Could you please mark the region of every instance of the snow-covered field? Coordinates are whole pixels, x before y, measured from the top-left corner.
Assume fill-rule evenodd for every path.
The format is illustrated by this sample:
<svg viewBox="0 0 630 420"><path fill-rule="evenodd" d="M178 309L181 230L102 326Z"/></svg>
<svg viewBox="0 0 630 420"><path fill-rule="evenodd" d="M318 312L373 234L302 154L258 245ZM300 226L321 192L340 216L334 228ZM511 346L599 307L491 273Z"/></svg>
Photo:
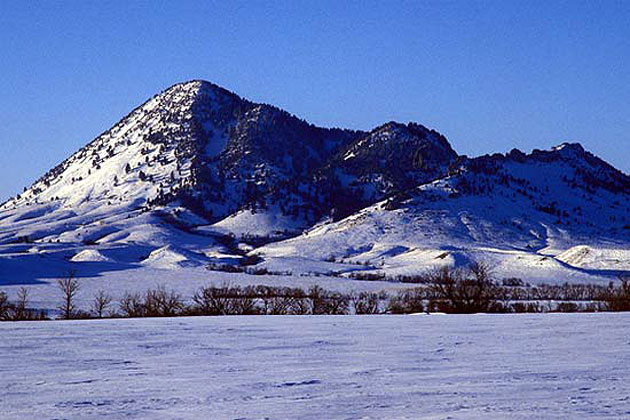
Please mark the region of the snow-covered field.
<svg viewBox="0 0 630 420"><path fill-rule="evenodd" d="M282 317L217 317L0 323L0 418L13 419L85 418L222 419L302 418L307 419L619 419L630 418L630 314L555 314L533 315Z"/></svg>

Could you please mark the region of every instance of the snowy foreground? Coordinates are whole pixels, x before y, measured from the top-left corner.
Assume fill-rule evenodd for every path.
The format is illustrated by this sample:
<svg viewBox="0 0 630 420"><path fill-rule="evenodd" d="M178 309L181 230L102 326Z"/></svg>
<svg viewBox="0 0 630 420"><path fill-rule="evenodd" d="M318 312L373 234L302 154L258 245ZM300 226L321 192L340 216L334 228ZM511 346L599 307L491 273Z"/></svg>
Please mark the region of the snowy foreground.
<svg viewBox="0 0 630 420"><path fill-rule="evenodd" d="M86 418L232 419L289 418L326 419L397 419L567 419L630 418L630 314L590 314L484 315L461 316L227 317L0 323L0 417L10 419Z"/></svg>

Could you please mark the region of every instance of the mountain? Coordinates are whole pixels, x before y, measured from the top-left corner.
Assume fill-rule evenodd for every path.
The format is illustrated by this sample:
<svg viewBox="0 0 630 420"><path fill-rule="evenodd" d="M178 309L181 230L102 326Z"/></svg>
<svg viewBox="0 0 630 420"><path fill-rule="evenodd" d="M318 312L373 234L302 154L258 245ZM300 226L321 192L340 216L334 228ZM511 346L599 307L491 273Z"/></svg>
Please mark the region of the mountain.
<svg viewBox="0 0 630 420"><path fill-rule="evenodd" d="M458 156L444 136L419 124L389 122L368 132L317 127L273 106L254 103L207 81L179 83L148 100L104 133L40 178L28 189L0 206L0 257L20 258L25 253L57 257L77 263L134 264L171 268L238 263L246 260L273 271L349 275L358 270L396 275L417 272L429 266L444 264L460 265L486 258L498 264L506 275L534 270L545 275L613 276L630 269L630 178L576 144L564 144L547 151L513 152L473 158Z"/></svg>
<svg viewBox="0 0 630 420"><path fill-rule="evenodd" d="M331 202L336 209L346 210L342 215L347 216L360 208L423 183L428 182L443 176L447 173L448 167L458 156L444 136L437 132L415 123L405 125L394 122L389 122L361 136L333 156L320 173L324 179L333 179L336 186L325 189L332 192Z"/></svg>
<svg viewBox="0 0 630 420"><path fill-rule="evenodd" d="M278 205L287 207L286 213L294 212L293 206L299 205L307 213L317 197L313 191L299 191L309 180L307 175L337 149L359 134L350 131L321 129L308 124L274 107L252 103L208 82L194 81L176 85L146 102L74 155L50 171L22 194L6 203L4 209L48 203L61 207L77 209L94 201L106 205L125 204L130 209L146 209L177 203L210 221L216 221L242 208L265 206L272 200ZM305 219L317 218L317 214L304 214Z"/></svg>
<svg viewBox="0 0 630 420"><path fill-rule="evenodd" d="M420 267L444 264L463 265L482 260L490 262L501 273L553 281L555 276L567 277L566 269L575 268L575 274L589 274L588 267L597 268L591 274L619 274L630 270L630 178L576 144L565 143L548 151L535 150L529 155L515 149L506 155L496 154L471 159L462 157L452 164L448 175L392 196L343 220L314 228L295 238L258 249L269 261L298 256L331 261L341 261L368 266L368 271L391 274L413 274ZM591 258L590 264L575 264L567 258L577 252L585 261L584 253L600 256L599 263Z"/></svg>
<svg viewBox="0 0 630 420"><path fill-rule="evenodd" d="M164 206L181 206L210 222L216 222L240 210L266 210L273 206L280 217L279 226L306 227L335 212L336 206L343 206L342 214L349 214L393 192L410 186L410 177L400 173L405 167L397 167L398 173L390 176L392 161L405 162L416 179L432 179L441 174L436 168L457 157L444 138L422 127L389 124L370 133L315 127L273 106L252 103L209 82L193 81L175 85L145 103L68 159L47 173L22 194L3 204L2 209L48 204L48 209L66 209L77 212L96 203L107 206L123 206L130 210L147 210ZM359 154L351 164L339 165L340 174L331 163L352 152ZM356 171L356 166L375 169L370 173ZM348 182L348 174L359 174L361 178ZM400 158L404 154L413 154L415 161ZM387 160L379 161L381 152L388 153ZM356 197L352 200L338 200L345 196ZM367 189L375 190L372 194L363 193ZM418 165L424 153L427 158Z"/></svg>

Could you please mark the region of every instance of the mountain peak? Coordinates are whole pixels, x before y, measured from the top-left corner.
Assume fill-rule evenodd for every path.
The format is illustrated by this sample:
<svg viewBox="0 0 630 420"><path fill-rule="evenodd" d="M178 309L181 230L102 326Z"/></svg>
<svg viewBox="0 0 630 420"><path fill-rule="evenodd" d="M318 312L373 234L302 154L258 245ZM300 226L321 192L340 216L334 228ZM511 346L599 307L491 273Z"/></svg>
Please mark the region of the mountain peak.
<svg viewBox="0 0 630 420"><path fill-rule="evenodd" d="M187 96L192 102L203 101L219 101L228 99L230 100L247 102L237 94L214 83L200 79L194 79L186 81L175 83L158 94L154 96L154 100L157 97L174 97L180 100Z"/></svg>
<svg viewBox="0 0 630 420"><path fill-rule="evenodd" d="M584 158L588 153L581 144L576 142L574 143L565 142L557 146L552 147L551 151L559 154L565 158Z"/></svg>
<svg viewBox="0 0 630 420"><path fill-rule="evenodd" d="M355 201L363 204L380 200L388 196L413 187L418 184L431 181L446 174L449 166L457 157L457 154L443 135L416 123L403 124L391 121L360 135L334 158L329 165L329 169L342 184L346 185L353 198L349 199L346 195L338 198L343 201Z"/></svg>
<svg viewBox="0 0 630 420"><path fill-rule="evenodd" d="M585 150L582 145L578 142L573 143L569 142L564 142L559 145L552 147L552 150L557 151L566 150L570 150L576 152L582 153L586 151Z"/></svg>

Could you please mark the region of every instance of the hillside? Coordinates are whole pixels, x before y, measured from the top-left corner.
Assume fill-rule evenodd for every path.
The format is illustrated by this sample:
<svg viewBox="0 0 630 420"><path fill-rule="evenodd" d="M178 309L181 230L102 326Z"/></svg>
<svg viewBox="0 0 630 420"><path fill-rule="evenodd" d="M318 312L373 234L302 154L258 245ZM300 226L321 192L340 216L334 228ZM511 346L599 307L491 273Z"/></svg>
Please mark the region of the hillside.
<svg viewBox="0 0 630 420"><path fill-rule="evenodd" d="M506 155L499 154L471 159L462 158L452 166L449 175L393 196L338 222L317 227L296 238L266 246L260 250L269 260L299 256L306 258L362 263L371 272L392 274L414 274L429 266L446 264L459 266L482 260L497 265L499 273L548 280L605 274L614 275L630 271L630 178L586 151L579 144L563 144L548 151L537 151L527 154L514 150Z"/></svg>
<svg viewBox="0 0 630 420"><path fill-rule="evenodd" d="M317 127L273 106L253 103L207 81L180 82L145 102L112 127L0 207L0 269L13 270L36 257L48 259L42 269L26 276L27 280L60 275L61 267L74 266L98 273L114 270L151 268L174 270L193 267L256 264L257 268L286 273L346 276L358 271L387 275L412 274L443 263L458 266L481 260L496 263L500 276L519 276L542 281L607 281L630 271L630 178L576 144L564 144L547 151L513 152L472 158L458 156L444 136L419 124L390 122L365 132Z"/></svg>

